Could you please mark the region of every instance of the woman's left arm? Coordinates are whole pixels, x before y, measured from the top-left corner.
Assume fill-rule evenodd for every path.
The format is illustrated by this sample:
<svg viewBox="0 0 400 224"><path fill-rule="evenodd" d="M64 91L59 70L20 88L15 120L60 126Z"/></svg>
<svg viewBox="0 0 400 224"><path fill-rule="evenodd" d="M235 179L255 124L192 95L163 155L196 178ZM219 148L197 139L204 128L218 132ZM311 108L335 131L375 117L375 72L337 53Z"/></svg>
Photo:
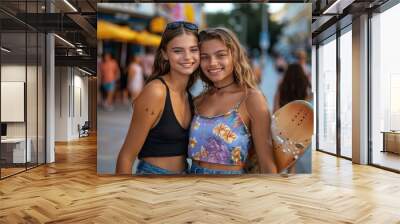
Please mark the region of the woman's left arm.
<svg viewBox="0 0 400 224"><path fill-rule="evenodd" d="M257 155L260 167L262 173L277 173L277 168L274 161L272 140L271 135L270 126L271 120L268 106L265 98L260 91L256 90L250 90L249 95L246 101L246 108L250 118L250 126L253 142L253 146Z"/></svg>

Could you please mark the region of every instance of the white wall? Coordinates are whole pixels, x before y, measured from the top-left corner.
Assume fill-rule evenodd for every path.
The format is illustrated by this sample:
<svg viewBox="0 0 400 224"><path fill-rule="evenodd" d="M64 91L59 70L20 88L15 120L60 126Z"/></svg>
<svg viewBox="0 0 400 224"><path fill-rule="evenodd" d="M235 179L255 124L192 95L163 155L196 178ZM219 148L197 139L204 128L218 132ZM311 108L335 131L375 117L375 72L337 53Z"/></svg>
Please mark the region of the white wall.
<svg viewBox="0 0 400 224"><path fill-rule="evenodd" d="M80 75L84 74L79 71L80 70L75 70L75 74L74 78L75 78L74 84L75 88L74 96L75 100L75 105L77 105L81 106L81 114L78 107L75 107L75 117L73 125L74 129L73 130L74 136L78 136L77 128L76 128L78 124L83 125L85 121L88 121L88 103L89 105L88 98L88 78ZM76 101L81 100L80 104ZM78 98L79 94L80 94L80 98ZM80 93L77 91L80 90Z"/></svg>
<svg viewBox="0 0 400 224"><path fill-rule="evenodd" d="M25 81L25 65L2 65L1 68L1 77L2 81Z"/></svg>
<svg viewBox="0 0 400 224"><path fill-rule="evenodd" d="M83 125L88 119L88 78L81 76L84 74L75 68L67 67L56 67L56 79L55 106L56 126L55 141L67 141L79 138L78 128L78 124Z"/></svg>
<svg viewBox="0 0 400 224"><path fill-rule="evenodd" d="M1 81L15 81L26 82L25 77L26 73L26 69L25 65L2 65L1 68ZM7 122L7 136L10 137L25 137L25 122ZM32 97L36 98L36 89L31 88L27 88L27 98L28 96L27 102L32 102L33 100L28 97ZM34 69L36 74L36 67L30 66L26 67L29 75ZM30 114L28 114L28 119L30 121L33 119L29 117ZM7 110L7 108L1 108L1 110ZM35 105L31 105L29 106L34 106L36 109L36 104ZM32 128L32 125L27 126ZM36 80L34 84L35 86L36 84Z"/></svg>
<svg viewBox="0 0 400 224"><path fill-rule="evenodd" d="M68 74L69 69L66 67L56 67L55 70L55 128L55 141L68 141L68 119L69 115L68 111L69 105L68 101L69 99L68 93L69 83L70 78Z"/></svg>
<svg viewBox="0 0 400 224"><path fill-rule="evenodd" d="M25 68L26 70L25 65L2 65L1 68L1 80L4 81L20 81L25 82L25 75L26 73ZM7 136L10 137L25 137L25 123L23 122L10 122L12 123L7 123ZM1 110L5 110L8 108L1 108Z"/></svg>
<svg viewBox="0 0 400 224"><path fill-rule="evenodd" d="M25 138L25 134L30 139L32 155L32 161L36 162L36 158L39 158L39 163L44 163L44 127L45 123L44 118L44 92L43 79L42 66L33 66L29 65L27 66L19 64L3 64L1 67L1 81L26 82L26 104L22 108L22 113L26 113L27 117L25 122L7 122L7 137L14 138ZM10 110L10 108L0 108L3 110ZM37 157L37 152L40 155ZM27 76L27 82L25 79Z"/></svg>

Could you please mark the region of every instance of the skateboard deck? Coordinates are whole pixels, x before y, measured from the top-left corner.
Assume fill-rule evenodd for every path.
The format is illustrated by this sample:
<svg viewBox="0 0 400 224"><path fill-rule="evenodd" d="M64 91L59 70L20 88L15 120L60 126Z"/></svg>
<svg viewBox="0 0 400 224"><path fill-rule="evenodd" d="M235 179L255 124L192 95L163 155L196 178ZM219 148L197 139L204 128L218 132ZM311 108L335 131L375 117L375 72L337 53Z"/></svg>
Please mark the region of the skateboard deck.
<svg viewBox="0 0 400 224"><path fill-rule="evenodd" d="M280 172L292 166L300 156L304 154L311 142L313 131L313 108L307 101L301 100L296 100L285 105L273 114L271 122L271 131L273 143L275 163L276 163L279 172Z"/></svg>

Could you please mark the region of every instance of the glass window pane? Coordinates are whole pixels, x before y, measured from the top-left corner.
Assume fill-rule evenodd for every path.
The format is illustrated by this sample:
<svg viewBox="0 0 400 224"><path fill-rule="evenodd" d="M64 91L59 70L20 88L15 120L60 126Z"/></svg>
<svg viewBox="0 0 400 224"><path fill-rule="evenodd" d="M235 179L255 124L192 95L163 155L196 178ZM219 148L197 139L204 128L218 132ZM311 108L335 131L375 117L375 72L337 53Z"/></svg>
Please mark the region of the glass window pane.
<svg viewBox="0 0 400 224"><path fill-rule="evenodd" d="M371 113L372 119L371 131L372 133L372 163L394 169L400 170L400 104L398 98L400 94L400 70L398 58L398 52L400 52L400 45L397 43L400 38L400 32L392 27L397 27L400 20L400 4L399 4L380 14L374 15L371 20L372 30L372 55L372 75L371 79L372 91ZM383 132L387 132L385 135Z"/></svg>
<svg viewBox="0 0 400 224"><path fill-rule="evenodd" d="M38 61L38 52L37 45L38 37L36 32L27 33L27 49L28 56L27 67L27 80L26 84L27 88L26 100L27 106L27 140L30 145L30 156L28 164L28 168L32 167L37 165L37 151L38 147L37 142L37 134L38 130L37 120L38 122L37 115L38 115L37 110L38 99L37 92L37 77L38 69L37 65Z"/></svg>
<svg viewBox="0 0 400 224"><path fill-rule="evenodd" d="M332 153L336 153L336 41L335 39L323 45L318 48L318 114L318 146L320 150L326 151Z"/></svg>
<svg viewBox="0 0 400 224"><path fill-rule="evenodd" d="M3 131L1 143L1 161L2 171L1 169L2 178L25 170L25 164L30 158L30 143L26 144L26 131L25 108L26 74L26 33L2 32L1 37L1 47L8 50L1 50L1 104L0 108L1 112L1 122L5 131Z"/></svg>
<svg viewBox="0 0 400 224"><path fill-rule="evenodd" d="M38 37L39 41L38 42L38 80L37 78L38 84L38 164L42 164L45 163L45 68L45 55L46 57L45 48L45 34L40 33Z"/></svg>
<svg viewBox="0 0 400 224"><path fill-rule="evenodd" d="M13 120L6 116L1 118L4 135L0 147L0 167L1 179L10 175L45 162L45 77L44 73L45 57L45 36L21 21L35 19L39 18L34 14L44 12L45 8L45 1L6 0L2 0L0 4L5 11L12 12L12 16L0 11L0 44L2 48L0 62L1 70L2 104L0 111L4 114L12 115L18 118ZM9 107L10 105L15 107L18 106L18 110ZM2 105L7 102L4 98L9 101L7 106ZM39 21L30 21L33 25Z"/></svg>
<svg viewBox="0 0 400 224"><path fill-rule="evenodd" d="M341 155L350 158L352 157L352 34L351 30L343 34L340 38L340 96L340 115L341 125L340 123L341 131L341 147L340 145Z"/></svg>

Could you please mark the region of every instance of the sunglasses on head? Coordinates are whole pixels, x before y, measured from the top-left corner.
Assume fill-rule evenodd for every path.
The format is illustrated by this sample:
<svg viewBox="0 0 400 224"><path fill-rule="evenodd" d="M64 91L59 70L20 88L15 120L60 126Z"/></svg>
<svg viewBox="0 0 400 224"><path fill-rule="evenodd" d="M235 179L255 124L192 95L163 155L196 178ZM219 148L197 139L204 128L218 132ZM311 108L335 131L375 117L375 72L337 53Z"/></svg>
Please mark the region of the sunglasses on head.
<svg viewBox="0 0 400 224"><path fill-rule="evenodd" d="M166 29L169 30L167 29L171 30L176 29L182 26L187 29L196 31L198 30L198 26L195 24L183 21L175 21L177 22L172 22L167 24Z"/></svg>

